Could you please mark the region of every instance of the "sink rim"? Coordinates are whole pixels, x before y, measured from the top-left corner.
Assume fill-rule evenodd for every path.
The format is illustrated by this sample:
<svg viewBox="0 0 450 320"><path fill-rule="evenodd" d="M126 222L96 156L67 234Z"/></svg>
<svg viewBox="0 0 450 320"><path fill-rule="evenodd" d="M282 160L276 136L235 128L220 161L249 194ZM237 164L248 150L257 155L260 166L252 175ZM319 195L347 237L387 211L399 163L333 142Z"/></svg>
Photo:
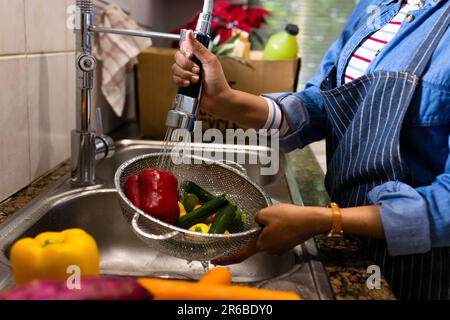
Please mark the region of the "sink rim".
<svg viewBox="0 0 450 320"><path fill-rule="evenodd" d="M41 221L44 216L51 213L53 209L65 204L69 204L74 201L81 200L91 197L96 197L103 194L117 196L117 190L112 188L104 188L96 186L97 187L82 188L70 190L51 196L44 200L39 202L27 210L29 215L33 215L33 218L22 220L22 224L14 229L15 234L10 233L0 238L0 243L2 250L0 257L0 271L2 266L7 269L5 278L0 272L0 288L1 288L3 279L6 282L11 279L10 263L8 256L13 241ZM297 271L303 265L304 261L302 258L303 250L301 244L285 254L287 258L292 259L283 272L277 273L271 278L265 279L245 280L235 280L240 283L245 283L249 285L265 283L273 279L278 279L287 277ZM131 271L127 272L128 276L135 277L142 277L143 275L164 278L168 278L164 275L174 275L176 273L156 268L147 273L143 273ZM115 274L113 270L102 270L103 275L120 275L123 271L118 268ZM186 274L181 273L176 277L171 277L174 279L182 279L184 278L193 280L197 278ZM236 276L236 279L241 279L247 276ZM173 257L174 259L182 261L182 259ZM149 248L150 252L156 250ZM38 234L33 234L29 236L35 236ZM68 179L65 183L69 183ZM266 255L264 252L260 254Z"/></svg>
<svg viewBox="0 0 450 320"><path fill-rule="evenodd" d="M49 211L41 209L49 204L50 199L60 199L66 195L74 194L73 197L78 193L102 190L106 192L116 191L110 183L98 180L96 185L89 187L75 187L70 184L70 174L69 172L52 183L31 200L23 207L8 217L5 221L0 224L0 246L3 253L6 245L5 240L12 238L11 233L21 234L25 232L44 216ZM278 275L274 278L262 282L268 283L275 282L279 279L292 282L299 288L305 284L299 280L300 273L307 273L309 277L305 280L312 286L307 288L308 292L312 299L336 299L330 283L329 278L321 261L315 239L311 239L293 249L297 250L301 250L304 256L304 264L299 268L299 272L296 272L295 267L299 265L294 264L292 270L286 273ZM136 149L155 149L162 145L162 141L150 140L144 140L124 139L116 142L117 150L118 153L125 151ZM281 153L282 160L280 166L282 174L288 183L288 190L290 201L298 205L302 205L301 195L295 184L292 184L293 178L289 164L286 160L286 156ZM3 254L0 254L0 288L4 288L11 279L9 267L9 259ZM236 146L217 145L215 146L221 150L227 149L232 152L253 152L256 148L241 145L237 151ZM262 149L267 151L270 147L262 147ZM7 274L4 270L8 270Z"/></svg>

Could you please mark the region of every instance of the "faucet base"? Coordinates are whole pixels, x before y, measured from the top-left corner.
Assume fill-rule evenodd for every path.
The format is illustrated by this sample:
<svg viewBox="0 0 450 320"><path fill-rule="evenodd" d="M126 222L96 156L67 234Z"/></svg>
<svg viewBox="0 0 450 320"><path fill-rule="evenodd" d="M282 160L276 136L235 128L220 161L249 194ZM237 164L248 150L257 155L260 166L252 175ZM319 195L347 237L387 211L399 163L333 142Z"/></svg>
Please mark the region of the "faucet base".
<svg viewBox="0 0 450 320"><path fill-rule="evenodd" d="M73 130L71 134L72 162L72 184L79 186L89 186L96 183L95 176L95 161L109 158L113 156L115 152L115 145L113 140L106 135L96 136L95 132L91 132L83 133L76 130Z"/></svg>
<svg viewBox="0 0 450 320"><path fill-rule="evenodd" d="M76 130L73 130L71 134L72 168L72 183L79 186L87 186L95 184L95 168L96 146L95 141L97 140L94 132L83 133ZM83 167L83 171L79 169Z"/></svg>

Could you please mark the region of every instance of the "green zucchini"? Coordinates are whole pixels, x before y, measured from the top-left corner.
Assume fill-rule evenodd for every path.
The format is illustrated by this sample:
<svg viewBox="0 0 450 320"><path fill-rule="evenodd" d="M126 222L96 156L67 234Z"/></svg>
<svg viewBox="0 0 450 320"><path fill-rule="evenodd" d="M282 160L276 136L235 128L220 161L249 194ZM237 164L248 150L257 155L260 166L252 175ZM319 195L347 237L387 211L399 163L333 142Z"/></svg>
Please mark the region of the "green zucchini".
<svg viewBox="0 0 450 320"><path fill-rule="evenodd" d="M217 212L216 218L214 222L210 228L209 231L210 234L224 234L231 225L232 222L236 215L236 207L232 205L229 204L218 213Z"/></svg>
<svg viewBox="0 0 450 320"><path fill-rule="evenodd" d="M215 196L195 183L191 181L184 181L182 184L182 189L185 191L196 195L202 203L205 203L217 197Z"/></svg>
<svg viewBox="0 0 450 320"><path fill-rule="evenodd" d="M240 209L241 208L236 207L235 214L235 215L231 224L230 229L235 230L240 230L246 224L247 220L247 214Z"/></svg>
<svg viewBox="0 0 450 320"><path fill-rule="evenodd" d="M183 204L187 213L193 211L196 206L201 204L200 200L199 199L195 194L191 193L185 193L183 199Z"/></svg>
<svg viewBox="0 0 450 320"><path fill-rule="evenodd" d="M202 203L207 202L215 198L215 196L208 191L191 181L184 181L182 185L182 189L186 192L188 192L196 195ZM244 226L247 221L247 214L237 207L236 203L228 198L227 200L228 204L235 207L235 216L232 223L230 227L234 230L240 230ZM205 218L208 220L210 217Z"/></svg>
<svg viewBox="0 0 450 320"><path fill-rule="evenodd" d="M188 229L197 224L203 221L210 216L222 208L227 204L227 199L225 195L222 195L211 200L202 205L200 208L196 209L180 218L178 222L178 226L185 229Z"/></svg>

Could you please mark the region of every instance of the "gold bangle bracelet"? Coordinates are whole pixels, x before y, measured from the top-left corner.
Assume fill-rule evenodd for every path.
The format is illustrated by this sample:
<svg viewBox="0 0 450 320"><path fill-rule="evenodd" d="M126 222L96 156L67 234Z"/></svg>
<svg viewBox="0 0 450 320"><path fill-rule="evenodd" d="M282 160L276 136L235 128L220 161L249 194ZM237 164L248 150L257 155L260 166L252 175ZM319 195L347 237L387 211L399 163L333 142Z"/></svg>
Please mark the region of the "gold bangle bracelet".
<svg viewBox="0 0 450 320"><path fill-rule="evenodd" d="M342 213L340 208L337 203L331 203L329 207L331 208L332 212L332 228L328 235L328 237L342 237L343 235L342 222Z"/></svg>

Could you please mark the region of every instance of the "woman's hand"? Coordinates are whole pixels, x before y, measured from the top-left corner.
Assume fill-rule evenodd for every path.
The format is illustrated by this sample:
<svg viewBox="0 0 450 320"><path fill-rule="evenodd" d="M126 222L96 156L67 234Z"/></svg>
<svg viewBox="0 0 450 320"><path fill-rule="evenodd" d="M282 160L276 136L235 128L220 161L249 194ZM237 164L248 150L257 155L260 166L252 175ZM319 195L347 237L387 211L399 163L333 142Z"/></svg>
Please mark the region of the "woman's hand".
<svg viewBox="0 0 450 320"><path fill-rule="evenodd" d="M263 227L262 231L257 239L246 246L238 254L213 262L216 264L231 264L238 263L248 258L258 252L267 252L273 254L281 254L291 249L316 235L326 233L331 229L332 221L331 210L327 208L311 207L301 207L293 205L283 204L264 209L256 215L255 220Z"/></svg>
<svg viewBox="0 0 450 320"><path fill-rule="evenodd" d="M211 114L220 116L220 107L226 103L232 91L226 80L221 64L217 57L195 39L192 31L188 31L186 40L181 45L181 50L175 54L175 63L172 68L173 78L174 83L181 87L186 87L199 81L199 77L200 67L190 60L194 55L200 60L203 66L204 74L204 85L201 106L202 109Z"/></svg>
<svg viewBox="0 0 450 320"><path fill-rule="evenodd" d="M263 226L263 230L259 236L256 245L257 250L274 254L281 254L291 249L316 235L326 233L331 229L332 221L332 217L331 210L327 208L309 207L302 207L286 204L282 204L265 209L259 212L255 218L258 223Z"/></svg>
<svg viewBox="0 0 450 320"><path fill-rule="evenodd" d="M175 54L175 63L172 68L173 80L175 84L181 87L186 87L193 83L200 81L199 77L200 67L191 61L192 56L196 56L201 61L204 72L203 91L200 108L218 118L229 120L237 124L242 128L262 129L266 122L269 114L269 108L267 102L262 97L232 89L228 84L219 59L199 42L195 39L192 31L187 31L187 40L181 43L181 50Z"/></svg>
<svg viewBox="0 0 450 320"><path fill-rule="evenodd" d="M255 254L259 252L266 252L274 254L281 254L317 235L326 233L332 229L332 212L330 208L310 207L302 207L284 204L268 208L261 211L256 215L255 219L263 228L258 238L245 246L237 254L212 262L215 264L220 264L225 265L239 263ZM385 236L380 214L380 206L375 205L373 206L358 207L341 209L342 215L342 227L345 233L358 236L383 239Z"/></svg>

